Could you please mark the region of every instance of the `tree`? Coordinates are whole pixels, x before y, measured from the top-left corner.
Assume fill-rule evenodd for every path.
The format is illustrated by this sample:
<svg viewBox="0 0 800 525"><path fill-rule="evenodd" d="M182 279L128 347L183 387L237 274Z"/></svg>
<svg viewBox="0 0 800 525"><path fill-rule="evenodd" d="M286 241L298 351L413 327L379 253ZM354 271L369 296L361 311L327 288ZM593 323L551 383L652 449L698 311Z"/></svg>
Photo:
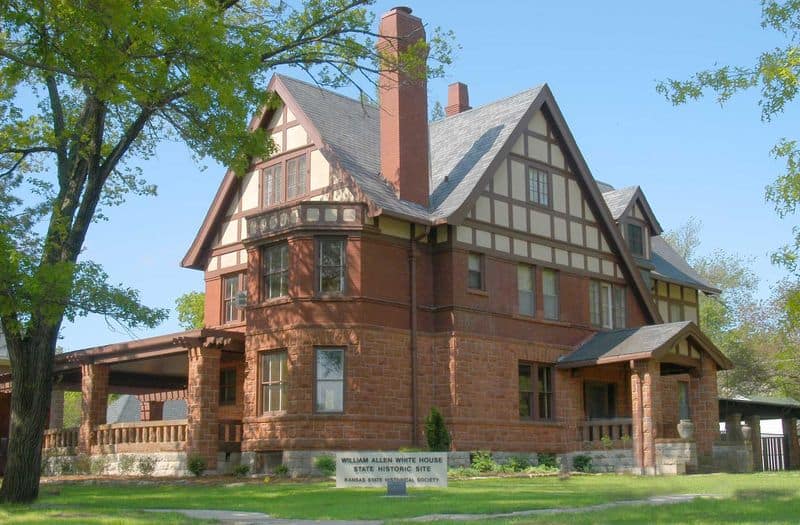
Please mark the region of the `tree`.
<svg viewBox="0 0 800 525"><path fill-rule="evenodd" d="M182 295L176 299L176 309L180 326L187 330L202 328L204 323L205 294L201 292L189 292Z"/></svg>
<svg viewBox="0 0 800 525"><path fill-rule="evenodd" d="M443 107L441 103L437 100L434 104L431 111L430 119L432 122L441 120L445 118L445 112Z"/></svg>
<svg viewBox="0 0 800 525"><path fill-rule="evenodd" d="M656 89L675 105L680 105L703 97L709 92L715 95L717 102L723 105L736 93L757 88L760 92L761 121L768 122L783 112L787 106L797 98L800 85L800 49L797 45L800 34L800 0L762 0L762 28L775 30L786 38L785 45L761 53L755 64L748 66L723 66L695 73L687 80L668 79L658 83ZM766 189L766 199L772 203L781 219L794 214L800 201L800 147L796 139L781 138L771 150L772 156L785 160L786 170ZM793 242L780 248L772 257L774 263L784 266L798 278L800 277L800 227L795 225ZM794 289L795 296L787 299L784 304L790 311L790 317L800 318L800 290Z"/></svg>
<svg viewBox="0 0 800 525"><path fill-rule="evenodd" d="M425 430L426 438L429 450L434 451L442 451L446 452L450 450L451 437L446 427L444 418L436 407L432 407L428 416L425 421Z"/></svg>
<svg viewBox="0 0 800 525"><path fill-rule="evenodd" d="M155 188L130 161L148 157L163 137L183 140L198 157L210 157L241 175L253 158L266 158L274 148L263 129L248 130L243 124L260 107L272 107L277 101L264 94L269 71L278 66L297 66L322 85L372 83L379 70L400 70L410 75L439 74L449 58L451 36L436 30L427 42L418 42L397 55L379 54L374 47L373 16L367 9L373 0L304 0L290 3L266 0L153 0L79 3L62 0L18 0L0 3L0 286L0 321L8 343L12 370L12 423L5 475L0 492L3 502L27 502L37 498L43 430L50 396L55 345L62 322L94 311L129 326L155 326L166 317L166 310L141 306L136 290L111 283L100 265L78 259L87 233L93 221L108 219L103 210L123 203L128 194L155 194Z"/></svg>

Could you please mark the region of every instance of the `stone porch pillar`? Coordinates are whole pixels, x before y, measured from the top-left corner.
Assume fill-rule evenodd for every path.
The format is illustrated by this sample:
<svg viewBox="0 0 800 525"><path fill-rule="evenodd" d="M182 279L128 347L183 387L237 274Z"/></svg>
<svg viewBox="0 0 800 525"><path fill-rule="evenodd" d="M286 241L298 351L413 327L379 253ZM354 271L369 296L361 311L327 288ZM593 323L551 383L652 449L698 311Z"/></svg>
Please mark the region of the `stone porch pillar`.
<svg viewBox="0 0 800 525"><path fill-rule="evenodd" d="M140 421L158 421L163 420L163 413L164 401L144 401L140 400Z"/></svg>
<svg viewBox="0 0 800 525"><path fill-rule="evenodd" d="M660 381L660 363L654 360L638 361L631 372L632 419L634 462L643 474L652 475L656 473L656 455L655 440L660 435L659 426L661 422Z"/></svg>
<svg viewBox="0 0 800 525"><path fill-rule="evenodd" d="M64 391L59 389L53 389L51 393L51 400L49 412L48 429L58 429L63 428L64 404Z"/></svg>
<svg viewBox="0 0 800 525"><path fill-rule="evenodd" d="M733 414L728 414L725 420L726 437L726 441L739 443L744 442L744 437L741 428L741 422L742 416L738 413L731 413Z"/></svg>
<svg viewBox="0 0 800 525"><path fill-rule="evenodd" d="M797 418L782 418L783 428L783 435L784 433L787 448L786 455L786 464L787 470L796 470L800 469L800 445L798 437Z"/></svg>
<svg viewBox="0 0 800 525"><path fill-rule="evenodd" d="M106 418L109 383L109 369L107 365L87 364L81 366L82 399L81 408L81 421L79 431L79 447L82 452L90 453L93 442L93 434L95 426L106 423Z"/></svg>
<svg viewBox="0 0 800 525"><path fill-rule="evenodd" d="M198 346L189 349L187 395L186 395L188 418L187 439L187 454L198 454L206 460L207 470L217 469L218 437L219 376L220 372L221 349L212 347Z"/></svg>
<svg viewBox="0 0 800 525"><path fill-rule="evenodd" d="M762 450L760 416L756 415L752 415L746 420L751 429L751 443L753 459L753 471L758 472L763 470L762 459Z"/></svg>
<svg viewBox="0 0 800 525"><path fill-rule="evenodd" d="M690 384L689 388L691 417L695 427L695 441L697 448L699 466L701 470L711 469L713 465L713 445L719 438L719 405L717 387L717 373L715 361L702 354L700 368L690 375Z"/></svg>

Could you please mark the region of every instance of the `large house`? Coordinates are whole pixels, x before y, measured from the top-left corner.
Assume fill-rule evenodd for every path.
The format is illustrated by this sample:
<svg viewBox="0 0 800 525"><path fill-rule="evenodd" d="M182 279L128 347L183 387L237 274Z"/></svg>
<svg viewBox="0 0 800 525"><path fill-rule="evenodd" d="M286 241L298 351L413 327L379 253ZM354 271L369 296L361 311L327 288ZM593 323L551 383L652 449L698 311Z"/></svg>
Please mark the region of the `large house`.
<svg viewBox="0 0 800 525"><path fill-rule="evenodd" d="M388 72L381 76L377 107L280 74L268 84L281 103L254 116L250 129L266 129L278 149L269 159L254 159L246 176L227 173L181 266L203 272L206 284L205 329L79 351L57 357L57 388L82 390L84 403L80 429L58 429L57 407L44 443L49 451L78 449L95 454L147 453L159 458L163 472L179 472L190 453L202 455L213 470L241 460L257 471L282 463L303 472L322 451L396 449L424 444L424 420L432 406L442 411L452 438L453 458L475 450L515 453L595 454L596 465L645 473L678 472L710 466L718 433L717 372L732 366L698 326L698 294L717 294L659 235L663 229L639 186L617 190L594 179L547 84L472 109L466 84L450 85L445 118L429 123L426 81ZM401 6L380 18L383 50L425 38L421 20ZM111 392L135 394L141 404L141 422L106 424L107 396ZM164 420L164 401L185 399L187 419Z"/></svg>

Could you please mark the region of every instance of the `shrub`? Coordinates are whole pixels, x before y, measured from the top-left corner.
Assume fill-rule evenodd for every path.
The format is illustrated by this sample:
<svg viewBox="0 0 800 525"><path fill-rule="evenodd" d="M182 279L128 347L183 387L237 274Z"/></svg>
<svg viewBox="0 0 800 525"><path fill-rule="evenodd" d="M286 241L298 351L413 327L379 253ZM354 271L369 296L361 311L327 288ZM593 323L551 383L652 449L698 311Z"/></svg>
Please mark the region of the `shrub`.
<svg viewBox="0 0 800 525"><path fill-rule="evenodd" d="M53 469L61 475L70 475L75 473L73 461L66 457L57 461L57 468Z"/></svg>
<svg viewBox="0 0 800 525"><path fill-rule="evenodd" d="M283 464L282 464L277 466L274 470L274 475L285 477L283 476L288 476L289 472L289 467Z"/></svg>
<svg viewBox="0 0 800 525"><path fill-rule="evenodd" d="M621 443L622 441L623 448L628 448L631 442L631 438L628 434L624 434L621 438Z"/></svg>
<svg viewBox="0 0 800 525"><path fill-rule="evenodd" d="M200 455L195 453L190 455L187 461L187 468L194 476L198 477L202 475L207 468L207 463L205 459Z"/></svg>
<svg viewBox="0 0 800 525"><path fill-rule="evenodd" d="M607 435L603 435L600 440L602 445L606 450L610 450L613 446L613 440Z"/></svg>
<svg viewBox="0 0 800 525"><path fill-rule="evenodd" d="M492 458L491 452L487 451L477 451L472 454L471 463L472 468L480 472L493 472L498 470L499 466Z"/></svg>
<svg viewBox="0 0 800 525"><path fill-rule="evenodd" d="M326 476L330 476L334 474L336 470L336 461L334 457L330 455L322 455L315 458L314 465L316 469L317 469Z"/></svg>
<svg viewBox="0 0 800 525"><path fill-rule="evenodd" d="M591 456L585 455L577 455L573 457L573 466L575 471L581 472L588 473L592 472L592 460Z"/></svg>
<svg viewBox="0 0 800 525"><path fill-rule="evenodd" d="M86 454L80 454L74 457L72 464L72 473L77 474L88 474L91 472L92 462L91 457Z"/></svg>
<svg viewBox="0 0 800 525"><path fill-rule="evenodd" d="M537 455L538 461L538 465L543 467L554 468L558 468L557 459L555 454L547 453L541 453Z"/></svg>
<svg viewBox="0 0 800 525"><path fill-rule="evenodd" d="M137 458L133 455L124 455L119 458L118 463L118 468L121 474L125 475L130 474L134 470L136 463Z"/></svg>
<svg viewBox="0 0 800 525"><path fill-rule="evenodd" d="M105 473L108 465L108 459L104 457L96 457L91 460L90 467L90 473L96 476L101 475Z"/></svg>
<svg viewBox="0 0 800 525"><path fill-rule="evenodd" d="M432 407L428 416L425 421L425 432L429 450L434 451L449 451L451 439L443 417L436 407Z"/></svg>
<svg viewBox="0 0 800 525"><path fill-rule="evenodd" d="M509 471L514 472L521 472L527 469L531 465L527 457L521 456L515 456L508 459L504 465Z"/></svg>
<svg viewBox="0 0 800 525"><path fill-rule="evenodd" d="M480 476L480 472L473 468L469 467L457 467L448 470L448 476L452 478L468 478Z"/></svg>
<svg viewBox="0 0 800 525"><path fill-rule="evenodd" d="M151 476L155 469L156 463L157 462L156 458L148 456L140 456L138 459L138 469L141 475L146 476Z"/></svg>
<svg viewBox="0 0 800 525"><path fill-rule="evenodd" d="M235 477L240 478L246 477L250 473L250 469L249 465L243 464L238 464L233 469L233 473Z"/></svg>

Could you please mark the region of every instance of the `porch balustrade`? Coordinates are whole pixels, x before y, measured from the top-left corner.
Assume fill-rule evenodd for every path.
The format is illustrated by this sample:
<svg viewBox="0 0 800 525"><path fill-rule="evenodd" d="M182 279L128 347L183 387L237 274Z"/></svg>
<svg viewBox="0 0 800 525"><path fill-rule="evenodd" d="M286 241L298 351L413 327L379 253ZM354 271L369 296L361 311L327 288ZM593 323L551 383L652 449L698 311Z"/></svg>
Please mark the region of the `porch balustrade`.
<svg viewBox="0 0 800 525"><path fill-rule="evenodd" d="M148 451L181 450L186 439L187 429L187 420L154 421L122 423L98 425L94 431L93 445L104 447L113 447L115 452L134 451Z"/></svg>
<svg viewBox="0 0 800 525"><path fill-rule="evenodd" d="M614 441L623 439L623 436L632 437L632 418L611 418L609 419L594 419L585 421L579 426L580 439L585 442L600 442L604 436Z"/></svg>
<svg viewBox="0 0 800 525"><path fill-rule="evenodd" d="M72 448L77 447L79 438L79 431L78 427L74 427L70 428L60 428L46 429L44 432L43 446L44 450L62 448Z"/></svg>

